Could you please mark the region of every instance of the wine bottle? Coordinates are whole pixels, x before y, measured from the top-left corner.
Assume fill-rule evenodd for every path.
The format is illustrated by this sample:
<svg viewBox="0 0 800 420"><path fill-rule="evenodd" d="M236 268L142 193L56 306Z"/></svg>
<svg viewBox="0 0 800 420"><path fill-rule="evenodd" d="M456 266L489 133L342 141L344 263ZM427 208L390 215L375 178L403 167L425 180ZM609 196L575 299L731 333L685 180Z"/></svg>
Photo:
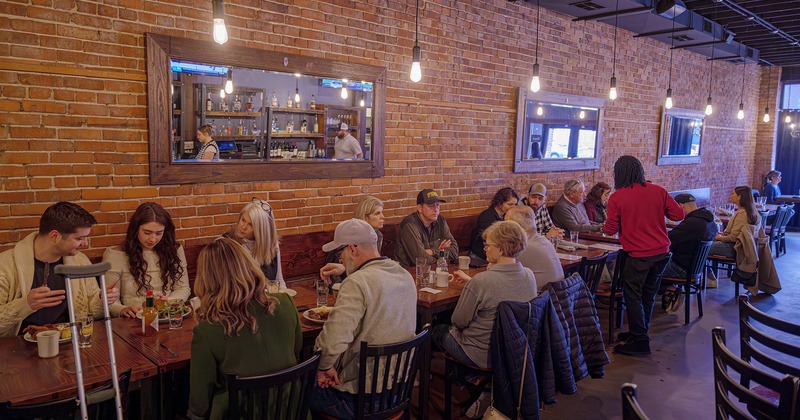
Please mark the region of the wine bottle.
<svg viewBox="0 0 800 420"><path fill-rule="evenodd" d="M241 112L242 104L239 98L239 95L235 95L235 99L233 103L233 112Z"/></svg>
<svg viewBox="0 0 800 420"><path fill-rule="evenodd" d="M142 334L145 336L152 336L157 334L159 329L158 312L155 307L153 290L147 290L146 297L145 306L142 311Z"/></svg>
<svg viewBox="0 0 800 420"><path fill-rule="evenodd" d="M212 111L213 109L213 102L211 98L211 93L209 92L207 96L206 105L205 103L206 111Z"/></svg>
<svg viewBox="0 0 800 420"><path fill-rule="evenodd" d="M291 92L289 92L288 94L287 92L286 108L292 108L293 100L292 102Z"/></svg>
<svg viewBox="0 0 800 420"><path fill-rule="evenodd" d="M313 94L312 93L311 99L309 105L309 106L311 110L315 110L316 108L315 102L315 98Z"/></svg>
<svg viewBox="0 0 800 420"><path fill-rule="evenodd" d="M247 112L251 112L252 110L252 105L253 95L250 95L245 105L245 109Z"/></svg>

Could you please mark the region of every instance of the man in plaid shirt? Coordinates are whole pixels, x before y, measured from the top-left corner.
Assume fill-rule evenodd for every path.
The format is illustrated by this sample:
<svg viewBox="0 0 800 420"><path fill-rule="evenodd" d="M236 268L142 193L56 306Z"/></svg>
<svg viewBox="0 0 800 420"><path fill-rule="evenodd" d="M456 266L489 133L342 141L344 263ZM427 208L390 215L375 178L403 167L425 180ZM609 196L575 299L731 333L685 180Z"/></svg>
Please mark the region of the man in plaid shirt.
<svg viewBox="0 0 800 420"><path fill-rule="evenodd" d="M545 204L546 200L546 189L545 185L540 183L530 186L527 197L523 198L522 203L529 206L533 209L537 232L542 235L546 236L548 239L552 237L559 237L563 236L564 231L554 226Z"/></svg>

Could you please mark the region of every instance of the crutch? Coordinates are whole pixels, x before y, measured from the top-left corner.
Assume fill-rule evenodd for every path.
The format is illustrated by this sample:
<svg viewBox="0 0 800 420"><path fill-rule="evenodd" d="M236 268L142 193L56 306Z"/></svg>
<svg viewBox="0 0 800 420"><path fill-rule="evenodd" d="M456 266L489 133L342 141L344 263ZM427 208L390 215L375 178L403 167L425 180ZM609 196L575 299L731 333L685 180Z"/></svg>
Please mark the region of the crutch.
<svg viewBox="0 0 800 420"><path fill-rule="evenodd" d="M107 300L107 294L105 284L105 273L112 267L108 261L86 266L75 266L59 265L54 268L54 273L65 276L66 292L71 334L71 342L73 350L81 415L84 420L88 420L88 415L83 378L83 374L78 341L78 330L75 318L71 278L84 278L95 277L99 282L107 337L113 388L115 395L115 400L117 419L122 420L122 412L120 390L118 378L111 321Z"/></svg>

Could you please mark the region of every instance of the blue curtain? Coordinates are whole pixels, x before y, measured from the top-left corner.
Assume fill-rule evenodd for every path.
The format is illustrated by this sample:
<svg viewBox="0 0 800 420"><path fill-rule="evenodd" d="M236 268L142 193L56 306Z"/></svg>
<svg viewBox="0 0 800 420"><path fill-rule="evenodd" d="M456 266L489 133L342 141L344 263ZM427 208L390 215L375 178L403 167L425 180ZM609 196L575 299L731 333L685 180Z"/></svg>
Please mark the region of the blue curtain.
<svg viewBox="0 0 800 420"><path fill-rule="evenodd" d="M692 128L691 124L694 120L686 118L678 118L672 117L670 122L669 145L669 155L690 155L691 153L693 128Z"/></svg>
<svg viewBox="0 0 800 420"><path fill-rule="evenodd" d="M777 137L776 160L775 169L782 172L782 180L779 186L783 195L799 195L800 185L800 154L800 137L794 139L791 134L792 130L789 125L783 121L787 115L791 117L795 125L796 134L800 132L800 111L781 111L778 122L779 127ZM789 226L800 228L800 217L796 214L790 222ZM795 205L795 212L800 214L800 205Z"/></svg>

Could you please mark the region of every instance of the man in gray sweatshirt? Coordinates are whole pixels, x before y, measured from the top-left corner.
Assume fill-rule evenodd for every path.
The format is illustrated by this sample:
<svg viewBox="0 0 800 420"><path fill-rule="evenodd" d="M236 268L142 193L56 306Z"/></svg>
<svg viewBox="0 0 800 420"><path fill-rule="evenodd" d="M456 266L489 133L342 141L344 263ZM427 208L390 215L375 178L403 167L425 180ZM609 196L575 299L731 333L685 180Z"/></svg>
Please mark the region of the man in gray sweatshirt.
<svg viewBox="0 0 800 420"><path fill-rule="evenodd" d="M333 274L341 274L346 271L348 275L342 283L335 305L315 343L314 350L322 352L314 393L310 406L313 411L343 419L355 418L358 382L360 342L365 341L374 345L390 344L410 339L415 335L417 294L414 278L396 262L380 255L377 248L377 236L374 229L364 220L353 219L340 223L336 228L333 241L323 246L323 251L329 252L342 248L341 257L342 264L328 263L319 272L324 279ZM366 389L371 389L372 379L368 372Z"/></svg>

